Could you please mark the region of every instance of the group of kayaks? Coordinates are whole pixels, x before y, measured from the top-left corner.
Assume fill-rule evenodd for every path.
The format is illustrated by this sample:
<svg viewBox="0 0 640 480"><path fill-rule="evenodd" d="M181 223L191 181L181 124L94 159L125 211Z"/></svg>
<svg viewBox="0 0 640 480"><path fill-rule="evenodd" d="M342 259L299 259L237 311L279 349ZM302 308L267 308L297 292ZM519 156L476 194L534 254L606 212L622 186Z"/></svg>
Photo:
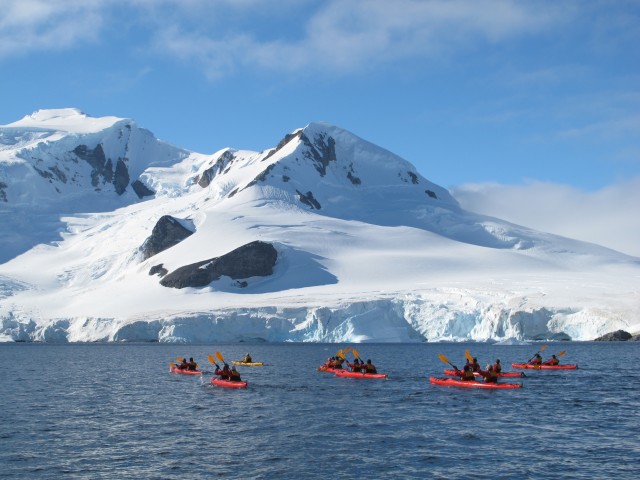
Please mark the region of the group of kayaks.
<svg viewBox="0 0 640 480"><path fill-rule="evenodd" d="M483 376L483 372L473 371L474 380L465 380L461 378L452 378L460 375L461 371L447 359L444 355L440 354L439 357L443 362L449 364L454 369L445 369L444 373L450 377L440 378L430 377L429 380L431 384L442 386L468 388L493 389L511 389L522 388L523 383L497 382L499 381L491 382L482 381L478 378ZM519 369L546 370L574 370L578 368L578 365L560 365L555 355L552 357L556 364L531 363L534 358L540 358L540 353L548 347L544 344L529 362L523 363L512 363L512 368ZM497 374L497 378L510 378L525 377L524 372L501 372ZM465 353L468 363L476 360L470 356L468 349ZM557 356L563 356L566 352L562 351Z"/></svg>
<svg viewBox="0 0 640 480"><path fill-rule="evenodd" d="M220 387L236 389L243 388L247 388L249 382L240 380L231 380L223 378L220 376L213 376L210 381L211 384ZM179 366L172 362L170 365L170 373L174 373L186 375L201 375L205 372L197 368L191 369ZM252 367L260 367L265 365L261 362L235 361L232 361L232 365ZM221 353L215 351L217 359L225 365L227 365ZM213 356L209 355L208 358L210 362L220 369L216 361ZM180 362L181 358L176 360Z"/></svg>
<svg viewBox="0 0 640 480"><path fill-rule="evenodd" d="M338 351L335 357L328 359L326 363L316 370L331 373L338 377L362 379L387 379L389 375L382 373L378 373L374 366L373 367L369 359L366 364L362 360L357 350L347 347L346 349ZM342 368L342 363L346 361L346 354L351 350L354 356L354 364L348 364L354 369L350 371ZM373 371L365 371L368 368Z"/></svg>
<svg viewBox="0 0 640 480"><path fill-rule="evenodd" d="M523 383L499 382L490 382L482 381L483 372L473 371L474 380L464 380L456 377L462 372L443 355L439 354L439 359L450 365L453 369L445 369L444 373L448 377L429 377L430 383L438 386L487 389L513 389L522 388ZM388 375L384 373L361 371L352 371L342 368L341 363L346 360L346 354L351 350L348 346L345 350L339 350L335 358L341 361L333 366L329 361L317 369L321 371L331 373L338 377L360 379L387 379ZM535 364L530 361L525 363L512 363L512 368L524 370L576 370L579 365L563 364L565 365ZM214 376L209 382L213 385L228 388L244 388L248 387L248 382L239 380L235 381ZM183 360L182 366L170 363L170 373L188 375L201 375L205 372L197 368L185 368ZM527 376L522 372L511 371L497 373L497 378L521 378ZM251 367L265 366L263 362L233 361L232 365ZM366 365L355 360L360 358L357 350L353 350L355 367ZM216 352L216 356L222 363L226 364L220 352ZM213 356L209 355L208 360L219 368ZM467 349L465 355L468 361L473 360ZM539 357L539 353L546 349L545 344L534 357ZM557 356L562 356L566 353L562 351Z"/></svg>

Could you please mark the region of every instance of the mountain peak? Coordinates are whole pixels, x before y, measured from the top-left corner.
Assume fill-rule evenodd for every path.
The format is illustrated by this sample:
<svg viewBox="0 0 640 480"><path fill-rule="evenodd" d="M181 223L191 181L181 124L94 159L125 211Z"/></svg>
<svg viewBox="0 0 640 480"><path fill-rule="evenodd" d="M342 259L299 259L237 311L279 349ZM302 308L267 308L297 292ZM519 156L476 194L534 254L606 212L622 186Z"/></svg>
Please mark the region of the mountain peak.
<svg viewBox="0 0 640 480"><path fill-rule="evenodd" d="M34 112L13 123L6 125L6 127L17 128L51 130L78 134L89 133L94 133L110 127L120 121L127 120L117 117L110 116L102 117L91 117L80 110L76 108L63 108L59 109L41 109Z"/></svg>

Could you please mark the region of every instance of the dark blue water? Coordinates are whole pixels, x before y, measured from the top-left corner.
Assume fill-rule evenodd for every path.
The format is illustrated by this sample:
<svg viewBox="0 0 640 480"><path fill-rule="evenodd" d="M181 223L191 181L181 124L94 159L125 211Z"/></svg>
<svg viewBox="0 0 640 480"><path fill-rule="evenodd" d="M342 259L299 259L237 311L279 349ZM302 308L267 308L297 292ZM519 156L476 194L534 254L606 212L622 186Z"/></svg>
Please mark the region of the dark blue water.
<svg viewBox="0 0 640 480"><path fill-rule="evenodd" d="M308 344L183 346L159 344L129 345L76 345L0 344L4 367L0 379L0 478L38 479L211 478L273 479L348 478L555 478L636 478L640 477L640 343L563 343L549 346L544 355L566 350L562 363L579 363L579 371L527 372L523 389L487 391L432 386L426 377L440 374L445 366L438 358L439 352L462 366L466 347L484 364L499 357L504 365L531 358L538 346L499 346L468 344L356 345L362 357L371 357L380 370L389 374L388 381L347 379L316 371L316 367L345 345ZM250 387L245 390L231 390L209 385L210 374L200 378L167 373L169 362L180 356L192 356L211 372L206 357L218 350L229 360L241 358L249 349L254 359L269 363L264 368L240 368Z"/></svg>

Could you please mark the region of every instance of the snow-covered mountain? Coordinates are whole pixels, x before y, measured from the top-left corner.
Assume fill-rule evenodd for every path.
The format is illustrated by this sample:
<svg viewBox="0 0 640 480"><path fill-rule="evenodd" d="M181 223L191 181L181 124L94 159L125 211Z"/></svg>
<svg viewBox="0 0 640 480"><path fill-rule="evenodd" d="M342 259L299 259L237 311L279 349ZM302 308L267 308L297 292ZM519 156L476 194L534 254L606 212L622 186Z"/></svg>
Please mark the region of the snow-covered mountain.
<svg viewBox="0 0 640 480"><path fill-rule="evenodd" d="M559 237L462 210L447 190L427 180L409 162L338 127L316 122L286 135L275 148L257 152L227 148L213 154L194 153L162 142L130 120L112 117L92 118L74 109L40 110L0 129L0 339L7 341L163 341L186 342L253 341L401 341L535 339L590 339L617 329L640 331L640 260L599 246Z"/></svg>

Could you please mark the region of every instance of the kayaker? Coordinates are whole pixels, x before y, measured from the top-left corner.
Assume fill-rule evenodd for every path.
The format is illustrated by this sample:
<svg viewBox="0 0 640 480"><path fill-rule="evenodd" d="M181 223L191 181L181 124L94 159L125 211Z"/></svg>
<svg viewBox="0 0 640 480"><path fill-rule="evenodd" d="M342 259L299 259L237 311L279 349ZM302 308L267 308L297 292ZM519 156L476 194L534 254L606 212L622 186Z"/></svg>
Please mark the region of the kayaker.
<svg viewBox="0 0 640 480"><path fill-rule="evenodd" d="M534 357L529 363L529 364L534 365L541 365L542 363L542 359L541 355L537 353Z"/></svg>
<svg viewBox="0 0 640 480"><path fill-rule="evenodd" d="M250 354L248 352L243 359L242 362L245 363L252 363L252 358Z"/></svg>
<svg viewBox="0 0 640 480"><path fill-rule="evenodd" d="M223 380L229 380L229 379L231 375L231 370L229 369L229 365L225 362L224 365L222 369L219 368L217 364L216 365L217 369L214 373L219 376Z"/></svg>
<svg viewBox="0 0 640 480"><path fill-rule="evenodd" d="M377 370L374 364L373 365L371 361L369 358L364 366L364 369L365 373L372 374L376 374L377 372Z"/></svg>
<svg viewBox="0 0 640 480"><path fill-rule="evenodd" d="M493 370L496 374L500 374L501 372L501 364L499 359L496 359L495 363L493 366Z"/></svg>
<svg viewBox="0 0 640 480"><path fill-rule="evenodd" d="M493 366L489 366L487 370L485 371L480 371L480 372L486 383L497 383L498 381L498 376L496 372L495 371Z"/></svg>
<svg viewBox="0 0 640 480"><path fill-rule="evenodd" d="M332 368L337 369L341 369L343 368L342 365L345 359L339 356L335 356Z"/></svg>
<svg viewBox="0 0 640 480"><path fill-rule="evenodd" d="M543 365L548 365L555 366L559 364L559 359L555 356L557 355L552 355L552 358L543 363Z"/></svg>
<svg viewBox="0 0 640 480"><path fill-rule="evenodd" d="M364 364L360 362L358 358L355 358L353 364L347 362L349 366L353 372L361 372L364 368Z"/></svg>
<svg viewBox="0 0 640 480"><path fill-rule="evenodd" d="M475 372L479 372L481 371L481 367L479 363L478 362L477 358L473 358L473 360L470 364L471 369Z"/></svg>
<svg viewBox="0 0 640 480"><path fill-rule="evenodd" d="M187 357L183 358L181 363L177 366L177 368L183 370L187 370L189 366L189 365L186 358Z"/></svg>
<svg viewBox="0 0 640 480"><path fill-rule="evenodd" d="M230 371L229 374L229 381L238 382L240 382L241 381L241 377L235 366L233 366Z"/></svg>
<svg viewBox="0 0 640 480"><path fill-rule="evenodd" d="M193 357L190 357L190 359L187 365L187 369L193 371L197 370L197 364L194 360Z"/></svg>
<svg viewBox="0 0 640 480"><path fill-rule="evenodd" d="M461 378L461 380L466 381L475 381L475 377L472 370L470 364L465 364L462 371L458 370L455 370L455 374Z"/></svg>

